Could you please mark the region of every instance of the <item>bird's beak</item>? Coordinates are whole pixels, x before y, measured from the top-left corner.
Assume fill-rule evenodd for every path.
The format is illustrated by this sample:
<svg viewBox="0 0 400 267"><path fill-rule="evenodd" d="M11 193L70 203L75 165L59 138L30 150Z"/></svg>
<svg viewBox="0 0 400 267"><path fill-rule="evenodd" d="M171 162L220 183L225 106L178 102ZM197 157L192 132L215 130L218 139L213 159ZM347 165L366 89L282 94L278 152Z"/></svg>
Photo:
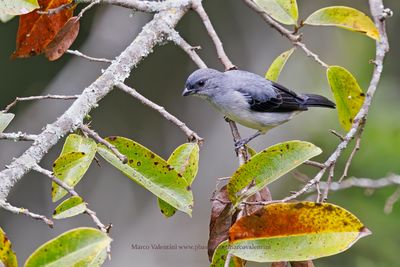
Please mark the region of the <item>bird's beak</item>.
<svg viewBox="0 0 400 267"><path fill-rule="evenodd" d="M185 88L182 94L182 96L188 96L193 94L197 91L193 90L190 90L187 88Z"/></svg>

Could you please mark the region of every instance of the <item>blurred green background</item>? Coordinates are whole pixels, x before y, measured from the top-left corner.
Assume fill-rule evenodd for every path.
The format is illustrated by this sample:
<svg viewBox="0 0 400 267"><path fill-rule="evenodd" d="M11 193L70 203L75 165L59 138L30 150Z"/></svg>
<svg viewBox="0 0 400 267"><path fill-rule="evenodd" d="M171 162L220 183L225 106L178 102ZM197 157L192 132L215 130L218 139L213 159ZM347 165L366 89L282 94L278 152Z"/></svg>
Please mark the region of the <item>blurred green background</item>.
<svg viewBox="0 0 400 267"><path fill-rule="evenodd" d="M170 43L157 48L133 73L127 83L183 120L207 140L202 148L199 174L193 185L195 204L193 218L178 214L166 220L158 210L155 197L125 177L101 160L101 168L94 164L77 188L105 223L113 223L113 259L105 266L208 266L206 250L161 251L149 250L142 251L131 249L131 245L170 244L207 245L210 206L209 199L215 187L215 178L231 175L237 166L229 129L222 116L201 100L180 97L185 79L196 67L180 49ZM394 11L395 16L387 21L391 50L386 59L383 75L370 112L359 152L350 169L350 176L380 178L391 172L400 173L399 155L400 143L399 101L400 37L397 30L400 23L400 1L386 0L385 4ZM14 20L0 26L0 85L1 89L0 110L16 97L45 94L78 94L97 77L108 64L90 62L68 55L55 62L49 62L42 56L21 60L9 60L14 48L18 21ZM395 204L392 214L384 214L383 208L387 199L397 188L387 187L367 196L362 188L330 193L329 201L344 207L358 216L374 234L361 240L344 253L315 261L316 266L398 266L400 203ZM216 1L204 0L205 7L232 61L240 68L263 75L275 57L291 47L290 43L267 25L240 1L234 0ZM102 136L122 135L140 142L165 158L186 139L179 130L154 112L119 91L115 91L101 101L99 107L92 112L92 125ZM127 46L151 17L145 14L133 13L124 8L102 6L90 10L82 20L79 37L73 47L92 56L114 58ZM353 73L365 91L368 86L373 66L367 62L374 57L374 41L362 35L336 28L322 27L305 27L303 41L328 64L344 66ZM341 131L335 112L330 110L312 110L298 116L292 121L257 139L251 145L258 150L278 142L293 139L307 140L321 147L324 153L316 159L323 161L338 144L338 139L328 132L330 128ZM21 264L41 244L65 230L92 223L84 216L57 222L54 231L39 222L0 210L0 224L11 240ZM299 92L318 93L332 98L323 69L298 49L290 58L280 78L282 84ZM19 131L37 133L48 123L54 121L68 106L70 102L49 100L32 103L20 103L11 111L18 115L7 131ZM56 204L51 203L49 182L44 177L32 172L15 186L9 198L10 203L50 216ZM210 40L196 15L190 11L179 24L177 29L188 42L202 47L200 54L209 66L222 70ZM369 14L367 1L325 1L305 0L298 1L301 19L321 7L332 5L345 5L355 7ZM1 141L0 146L0 164L4 166L25 150L30 144ZM291 174L271 185L273 198L281 198L302 186ZM42 166L49 168L61 149L61 143L42 161ZM340 178L345 156L336 167L336 179ZM302 172L312 175L316 170L303 166ZM251 134L252 130L240 128L243 136Z"/></svg>

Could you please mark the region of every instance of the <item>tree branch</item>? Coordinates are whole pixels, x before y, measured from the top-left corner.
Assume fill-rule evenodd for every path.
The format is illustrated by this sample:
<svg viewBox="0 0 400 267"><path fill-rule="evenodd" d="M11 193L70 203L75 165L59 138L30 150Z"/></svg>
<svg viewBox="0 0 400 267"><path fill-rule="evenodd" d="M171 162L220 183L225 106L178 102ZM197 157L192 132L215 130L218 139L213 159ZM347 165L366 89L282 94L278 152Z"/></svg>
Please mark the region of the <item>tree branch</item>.
<svg viewBox="0 0 400 267"><path fill-rule="evenodd" d="M0 207L6 210L15 214L22 214L27 216L33 219L37 220L41 220L51 228L53 228L54 224L52 220L48 219L46 216L37 214L31 212L27 209L13 206L7 202L3 201L5 200L0 200Z"/></svg>
<svg viewBox="0 0 400 267"><path fill-rule="evenodd" d="M20 132L16 132L18 133L0 133L0 140L4 140L19 141L34 141L37 139L37 135L32 134L28 134Z"/></svg>
<svg viewBox="0 0 400 267"><path fill-rule="evenodd" d="M38 135L35 141L20 157L16 158L8 165L6 169L0 172L0 200L5 201L12 187L27 173L36 166L52 147L64 136L68 133L75 130L81 126L86 115L90 112L92 108L96 107L98 102L112 90L115 84L122 82L130 75L130 71L144 58L150 53L156 45L161 44L170 28L174 28L178 22L189 9L189 5L183 5L189 1L182 0L174 2L181 5L182 9L176 9L168 11L164 11L156 14L152 20L144 26L141 32L135 39L116 59L104 72L101 76L88 87L83 92L64 114L59 117L55 122L48 124L44 130Z"/></svg>
<svg viewBox="0 0 400 267"><path fill-rule="evenodd" d="M186 9L190 4L191 0L177 0L153 1L131 0L100 0L100 4L109 4L128 8L137 11L152 13L174 9ZM75 0L76 3L91 3L97 0Z"/></svg>
<svg viewBox="0 0 400 267"><path fill-rule="evenodd" d="M42 96L38 96L20 97L16 97L16 98L13 102L6 106L6 107L3 111L3 112L7 112L19 102L26 101L40 100L49 99L68 100L73 100L78 98L80 96L78 95L46 95Z"/></svg>
<svg viewBox="0 0 400 267"><path fill-rule="evenodd" d="M99 62L112 63L112 60L104 58L97 58L88 56L84 54L77 50L67 50L66 53L71 54L76 56L81 57L90 61Z"/></svg>
<svg viewBox="0 0 400 267"><path fill-rule="evenodd" d="M360 110L354 119L352 126L349 132L345 135L343 139L336 149L324 163L326 167L318 172L316 176L312 179L301 189L294 194L283 199L284 202L292 200L306 192L317 183L319 183L326 170L336 163L336 162L345 148L346 149L351 140L355 137L360 128L363 124L368 114L371 103L381 77L385 55L389 50L388 38L387 37L385 25L385 16L383 15L385 12L384 6L382 0L369 0L371 12L380 35L380 39L376 45L376 55L374 61L375 65L369 87L363 104Z"/></svg>

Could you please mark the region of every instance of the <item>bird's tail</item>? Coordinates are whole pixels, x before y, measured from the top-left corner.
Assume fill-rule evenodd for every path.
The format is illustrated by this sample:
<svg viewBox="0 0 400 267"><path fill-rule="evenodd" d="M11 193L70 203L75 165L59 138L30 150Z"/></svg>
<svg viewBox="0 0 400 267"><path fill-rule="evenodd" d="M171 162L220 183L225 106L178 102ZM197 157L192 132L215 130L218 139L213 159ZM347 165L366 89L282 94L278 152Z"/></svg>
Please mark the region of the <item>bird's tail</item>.
<svg viewBox="0 0 400 267"><path fill-rule="evenodd" d="M318 107L335 108L336 104L331 101L325 97L323 96L312 94L305 94L303 96L305 100L304 105L307 107Z"/></svg>

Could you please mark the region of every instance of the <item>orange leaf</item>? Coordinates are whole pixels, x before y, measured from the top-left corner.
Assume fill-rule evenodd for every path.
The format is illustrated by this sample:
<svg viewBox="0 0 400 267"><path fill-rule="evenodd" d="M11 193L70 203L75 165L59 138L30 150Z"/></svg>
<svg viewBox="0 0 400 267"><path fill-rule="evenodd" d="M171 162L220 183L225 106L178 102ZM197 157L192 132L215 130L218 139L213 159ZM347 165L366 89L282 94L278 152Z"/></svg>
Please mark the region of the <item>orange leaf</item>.
<svg viewBox="0 0 400 267"><path fill-rule="evenodd" d="M44 52L46 57L51 61L56 60L62 56L65 52L72 44L75 40L79 32L80 23L78 17L71 17L67 22L45 49Z"/></svg>
<svg viewBox="0 0 400 267"><path fill-rule="evenodd" d="M299 202L297 203L278 203L267 205L263 208L248 216L243 217L232 226L229 232L229 238L230 242L243 239L251 239L261 237L270 237L300 235L313 233L330 232L360 231L364 226L356 217L347 211L337 206L328 203L320 204L312 202Z"/></svg>
<svg viewBox="0 0 400 267"><path fill-rule="evenodd" d="M68 20L72 17L74 9L76 5L75 4L72 8L64 9L57 13L49 15L43 14L38 14L36 10L24 15L20 16L19 26L17 35L16 46L16 51L12 54L12 58L23 58L41 54L47 46L54 38ZM56 8L62 5L70 3L73 0L39 0L38 2L40 6L40 11L45 11Z"/></svg>

